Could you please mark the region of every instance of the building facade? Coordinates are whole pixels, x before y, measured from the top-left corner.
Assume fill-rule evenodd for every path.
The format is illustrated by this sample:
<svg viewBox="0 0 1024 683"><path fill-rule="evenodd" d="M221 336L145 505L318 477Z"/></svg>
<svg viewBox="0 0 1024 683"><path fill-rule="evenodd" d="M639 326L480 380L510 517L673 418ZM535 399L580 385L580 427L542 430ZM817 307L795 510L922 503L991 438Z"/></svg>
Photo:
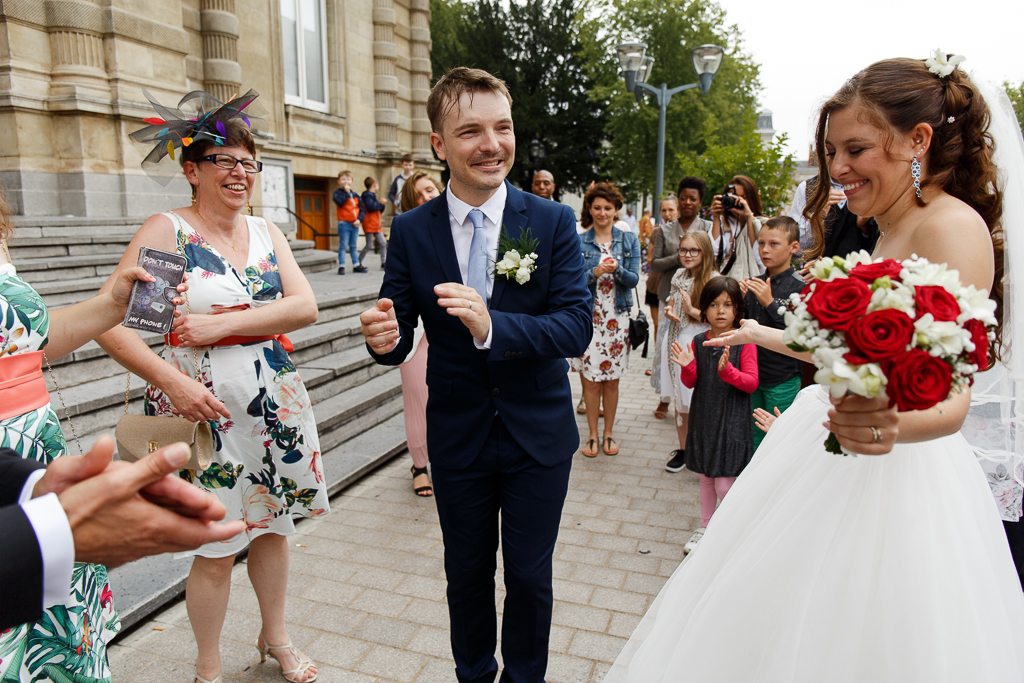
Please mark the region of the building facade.
<svg viewBox="0 0 1024 683"><path fill-rule="evenodd" d="M144 87L164 105L173 106L190 90L205 90L223 101L254 87L268 112L266 131L257 137L258 155L265 165L253 199L254 210L310 239L309 225L333 233L333 206L330 201L337 174L345 168L353 172L359 192L367 175L377 178L385 196L403 153L414 153L419 164L440 170L430 151L426 101L430 85L430 0L0 0L0 176L15 214L29 216L141 217L188 202L189 188L181 175L165 187L145 175L140 165L150 146L135 143L127 136L155 113L141 92Z"/></svg>

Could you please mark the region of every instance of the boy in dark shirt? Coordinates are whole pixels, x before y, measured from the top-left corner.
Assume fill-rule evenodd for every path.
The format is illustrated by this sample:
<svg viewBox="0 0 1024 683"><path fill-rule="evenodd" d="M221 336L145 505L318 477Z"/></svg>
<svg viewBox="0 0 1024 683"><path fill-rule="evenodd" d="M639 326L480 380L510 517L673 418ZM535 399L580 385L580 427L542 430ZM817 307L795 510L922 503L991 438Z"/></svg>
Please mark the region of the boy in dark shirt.
<svg viewBox="0 0 1024 683"><path fill-rule="evenodd" d="M778 310L784 306L792 293L799 293L805 284L796 274L791 264L792 257L800 248L798 223L789 216L769 219L761 228L758 240L759 255L766 268L766 274L745 280L745 317L755 320L763 326L779 329L785 329L784 317ZM801 387L802 363L797 359L759 347L758 354L759 387L752 394L753 409L761 408L773 415L775 407L784 412L792 403ZM759 429L754 429L755 451L766 434Z"/></svg>

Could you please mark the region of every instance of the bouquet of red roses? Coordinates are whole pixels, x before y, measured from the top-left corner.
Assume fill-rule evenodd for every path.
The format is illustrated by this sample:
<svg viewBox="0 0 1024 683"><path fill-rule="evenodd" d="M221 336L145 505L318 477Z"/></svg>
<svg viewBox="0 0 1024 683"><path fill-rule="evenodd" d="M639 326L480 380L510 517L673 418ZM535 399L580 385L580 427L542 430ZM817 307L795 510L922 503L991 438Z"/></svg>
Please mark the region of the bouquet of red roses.
<svg viewBox="0 0 1024 683"><path fill-rule="evenodd" d="M995 302L988 298L988 292L960 284L958 272L915 256L902 262L891 259L873 260L865 250L847 256L821 259L811 269L811 281L800 294L792 294L785 316L784 344L795 351L810 352L818 369L814 381L829 387L831 394L838 398L848 392L869 398L885 395L901 411L929 409L970 385L975 372L988 366L989 341L995 339ZM834 434L830 434L825 446L832 453L843 452Z"/></svg>

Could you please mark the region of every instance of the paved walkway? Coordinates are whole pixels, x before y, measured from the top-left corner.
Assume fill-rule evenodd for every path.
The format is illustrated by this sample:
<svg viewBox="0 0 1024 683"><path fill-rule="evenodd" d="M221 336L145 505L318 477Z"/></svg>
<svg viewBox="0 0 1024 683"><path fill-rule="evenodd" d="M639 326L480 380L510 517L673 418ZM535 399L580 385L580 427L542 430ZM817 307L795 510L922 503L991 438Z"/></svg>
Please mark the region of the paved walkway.
<svg viewBox="0 0 1024 683"><path fill-rule="evenodd" d="M449 642L441 534L433 501L412 494L408 455L403 455L332 500L332 513L323 519L301 522L293 539L287 617L292 640L319 664L322 683L455 682ZM548 683L600 682L647 607L682 558L682 547L699 516L697 475L686 472L671 475L663 466L677 439L672 421L652 418L656 398L643 371L649 362L633 355L634 365L622 383L615 433L622 448L618 456L588 459L576 454L555 553L554 610ZM116 683L191 681L196 648L183 601L143 623L111 649L110 659ZM221 646L224 663L224 681L280 681L279 668L272 660L261 666L254 645L260 626L256 599L243 562L235 567L231 598ZM504 593L499 569L497 598L499 614ZM582 436L586 436L585 416L578 416ZM573 377L575 392L579 396L579 380Z"/></svg>

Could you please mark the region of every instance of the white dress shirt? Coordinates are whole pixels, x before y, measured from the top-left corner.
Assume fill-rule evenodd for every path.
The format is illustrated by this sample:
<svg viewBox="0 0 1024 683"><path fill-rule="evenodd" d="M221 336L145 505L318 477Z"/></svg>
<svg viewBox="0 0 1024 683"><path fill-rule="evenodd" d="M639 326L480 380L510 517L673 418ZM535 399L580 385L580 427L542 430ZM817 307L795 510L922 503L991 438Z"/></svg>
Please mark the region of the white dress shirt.
<svg viewBox="0 0 1024 683"><path fill-rule="evenodd" d="M33 528L41 553L43 568L43 608L65 604L69 596L75 555L74 540L67 516L56 495L52 493L38 498L32 498L32 493L35 485L46 471L41 469L29 475L22 489L18 502Z"/></svg>
<svg viewBox="0 0 1024 683"><path fill-rule="evenodd" d="M497 246L502 227L504 209L507 197L507 188L503 182L493 195L479 207L474 207L460 199L453 193L450 184L446 190L448 202L450 226L463 284L468 282L469 259L474 227L468 216L471 209L478 208L484 215L484 234L486 241L489 262L497 261ZM487 287L486 298L489 300L493 291L494 279L493 268L489 267L486 274ZM473 338L478 349L490 349L493 329L489 329L487 338L484 342Z"/></svg>

